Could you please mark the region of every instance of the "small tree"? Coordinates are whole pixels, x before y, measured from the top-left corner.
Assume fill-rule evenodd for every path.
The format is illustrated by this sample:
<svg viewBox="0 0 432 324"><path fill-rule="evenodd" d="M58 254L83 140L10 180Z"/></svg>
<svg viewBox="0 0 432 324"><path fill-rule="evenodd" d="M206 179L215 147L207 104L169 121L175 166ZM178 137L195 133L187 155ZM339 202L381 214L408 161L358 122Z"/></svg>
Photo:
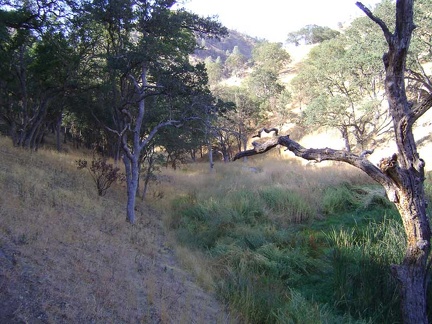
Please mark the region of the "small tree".
<svg viewBox="0 0 432 324"><path fill-rule="evenodd" d="M291 58L288 52L283 48L281 43L268 42L266 41L258 43L253 49L252 52L252 59L255 69L259 68L266 71L270 71L276 74L280 73L284 67L291 62Z"/></svg>
<svg viewBox="0 0 432 324"><path fill-rule="evenodd" d="M407 238L406 252L401 265L391 265L392 272L399 281L401 289L403 321L408 324L427 324L427 286L429 279L429 262L431 230L429 220L426 211L426 198L424 188L425 177L424 172L425 163L419 156L413 134L412 128L414 124L432 105L432 93L416 105L408 100L405 88L406 59L413 31L415 27L413 20L413 8L414 0L396 0L396 20L394 32L391 32L385 22L376 16L360 2L355 3L365 14L381 28L388 46L388 50L383 57L384 67L386 72L385 81L385 89L393 124L394 136L397 146L397 152L388 158L382 159L377 167L367 159L368 150L358 155L342 150L336 150L328 148L320 149L307 149L287 136L279 136L267 139L263 142L254 142L254 148L237 154L234 159L264 153L279 145L284 146L298 157L319 162L327 160L344 162L359 168L384 187L389 200L393 202L401 216Z"/></svg>
<svg viewBox="0 0 432 324"><path fill-rule="evenodd" d="M225 62L225 66L228 72L237 76L245 69L246 61L247 63L247 58L243 55L238 47L239 46L235 46L232 53L228 56Z"/></svg>
<svg viewBox="0 0 432 324"><path fill-rule="evenodd" d="M379 48L384 48L382 42L371 44L358 44L361 39L371 41L369 37L356 34L355 38L344 35L323 43L312 49L307 60L303 64L301 71L292 81L292 85L298 98L302 99L308 105L302 112L302 119L305 126L333 128L339 130L347 151L351 151L356 146L358 151L362 151L365 147L390 128L390 118L383 104L384 96L381 85L384 79L385 72L382 66L375 61L382 56ZM358 23L355 30L358 34ZM349 27L347 34L353 29Z"/></svg>

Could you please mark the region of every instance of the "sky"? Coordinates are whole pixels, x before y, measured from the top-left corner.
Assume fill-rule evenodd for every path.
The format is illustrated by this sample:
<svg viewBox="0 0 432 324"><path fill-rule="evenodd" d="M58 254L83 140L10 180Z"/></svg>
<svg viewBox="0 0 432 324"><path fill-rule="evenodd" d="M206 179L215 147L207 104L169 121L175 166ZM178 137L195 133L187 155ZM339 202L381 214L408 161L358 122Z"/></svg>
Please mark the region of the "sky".
<svg viewBox="0 0 432 324"><path fill-rule="evenodd" d="M355 18L364 14L355 4L355 0L181 0L182 6L186 9L202 16L213 16L217 15L220 22L229 29L233 29L251 36L266 39L273 42L283 42L286 40L288 33L295 31L309 24L314 24L322 26L327 26L336 29L339 22L348 22ZM363 0L362 3L366 6L372 8L381 0Z"/></svg>

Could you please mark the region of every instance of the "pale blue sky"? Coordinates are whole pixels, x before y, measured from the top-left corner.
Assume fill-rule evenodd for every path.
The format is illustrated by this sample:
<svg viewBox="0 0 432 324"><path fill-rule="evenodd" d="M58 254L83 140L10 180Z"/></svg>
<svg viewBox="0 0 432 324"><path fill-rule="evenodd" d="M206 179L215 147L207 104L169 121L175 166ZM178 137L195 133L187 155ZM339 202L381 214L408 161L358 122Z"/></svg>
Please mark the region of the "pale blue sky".
<svg viewBox="0 0 432 324"><path fill-rule="evenodd" d="M181 1L186 9L203 16L211 16L215 15L219 16L219 21L227 27L247 34L254 37L265 38L271 41L284 42L288 33L299 29L308 24L315 24L323 26L328 26L332 28L337 28L338 22L346 22L364 14L355 4L356 1L350 0L185 0ZM363 0L362 3L367 6L373 7L381 0Z"/></svg>

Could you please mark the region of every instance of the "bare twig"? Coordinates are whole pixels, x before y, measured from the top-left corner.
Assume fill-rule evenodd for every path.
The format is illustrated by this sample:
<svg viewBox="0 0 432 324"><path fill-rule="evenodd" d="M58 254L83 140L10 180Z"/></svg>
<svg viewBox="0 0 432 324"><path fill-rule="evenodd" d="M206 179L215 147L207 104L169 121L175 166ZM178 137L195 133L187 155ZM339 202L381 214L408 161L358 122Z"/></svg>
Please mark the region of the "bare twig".
<svg viewBox="0 0 432 324"><path fill-rule="evenodd" d="M255 134L252 138L256 138L257 137L261 138L262 134L262 132L271 133L272 131L275 132L275 136L278 136L278 130L277 128L273 128L267 129L268 128L264 128L260 130L259 130L256 136Z"/></svg>

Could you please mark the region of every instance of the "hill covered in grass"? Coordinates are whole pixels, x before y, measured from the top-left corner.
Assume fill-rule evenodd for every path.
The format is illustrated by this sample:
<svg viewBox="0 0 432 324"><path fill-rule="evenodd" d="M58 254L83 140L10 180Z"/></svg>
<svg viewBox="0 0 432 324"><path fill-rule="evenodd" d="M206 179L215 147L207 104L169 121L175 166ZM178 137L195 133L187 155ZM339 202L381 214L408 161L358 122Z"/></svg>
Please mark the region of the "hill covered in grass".
<svg viewBox="0 0 432 324"><path fill-rule="evenodd" d="M230 52L231 54L235 46L237 46L239 50L247 59L251 59L252 55L252 51L254 47L259 41L259 40L253 37L244 34L234 30L229 30L229 35L220 40L214 39L197 38L197 43L205 49L195 51L194 56L196 59L203 61L210 56L214 60L219 56L224 63Z"/></svg>
<svg viewBox="0 0 432 324"><path fill-rule="evenodd" d="M177 170L163 168L151 188L149 201L137 203L137 224L133 226L125 221L125 187L116 183L103 198L98 196L94 182L85 170L77 170L75 161L81 158L92 159L84 153L71 150L66 154L45 149L33 152L12 147L8 139L0 136L0 288L0 323L88 323L235 323L324 323L398 323L400 315L397 285L390 271L390 264L400 262L405 249L405 238L400 218L395 209L386 199L382 188L361 172L349 166L338 164L304 166L291 159L283 159L275 155L251 158L248 162L216 163L214 171L209 171L207 164L196 163L183 165ZM428 173L425 185L428 197L432 198L431 177Z"/></svg>
<svg viewBox="0 0 432 324"><path fill-rule="evenodd" d="M12 147L8 138L0 136L0 323L218 323L226 323L228 316L212 294L200 288L193 277L181 267L173 252L163 228L161 214L141 203L137 207L137 224L133 226L125 221L125 189L118 183L103 197L99 197L90 175L84 170L77 170L75 161L84 155L76 153L61 154L48 150L40 150L36 153Z"/></svg>

